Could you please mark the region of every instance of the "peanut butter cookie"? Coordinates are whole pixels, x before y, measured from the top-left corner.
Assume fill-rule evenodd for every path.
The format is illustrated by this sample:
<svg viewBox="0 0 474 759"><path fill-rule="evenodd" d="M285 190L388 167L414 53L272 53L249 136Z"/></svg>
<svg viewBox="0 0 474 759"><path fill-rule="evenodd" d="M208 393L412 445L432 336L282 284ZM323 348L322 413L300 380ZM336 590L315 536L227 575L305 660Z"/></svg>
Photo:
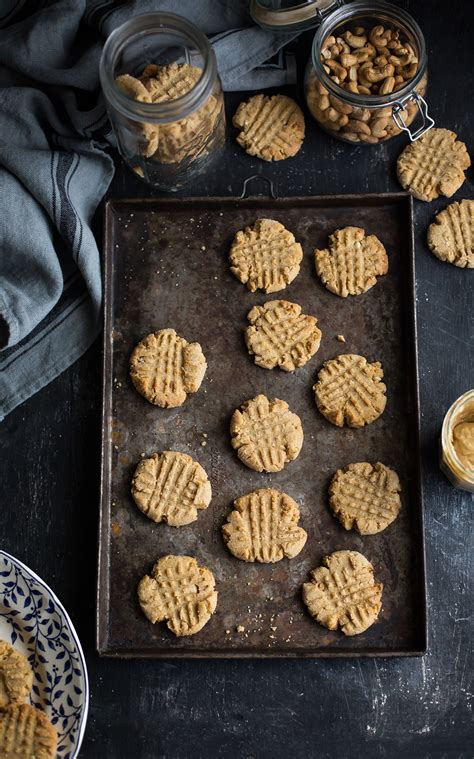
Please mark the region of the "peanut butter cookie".
<svg viewBox="0 0 474 759"><path fill-rule="evenodd" d="M130 120L129 125L130 130L137 134L141 154L147 157L153 156L158 147L158 125L147 123L136 122ZM152 103L151 96L141 81L130 75L126 74L116 77L115 82L120 89L127 95L137 101L147 103Z"/></svg>
<svg viewBox="0 0 474 759"><path fill-rule="evenodd" d="M288 97L282 95L266 96L261 93L252 97L247 101L240 104L233 118L233 125L241 130L236 139L249 155L258 157L266 161L281 160L294 156L300 149L305 135L305 125L303 113L295 101Z"/></svg>
<svg viewBox="0 0 474 759"><path fill-rule="evenodd" d="M350 295L357 295L367 291L377 283L377 276L386 274L388 270L388 259L384 246L375 235L366 236L364 229L350 226L334 232L329 238L329 248L314 251L316 271L322 282L328 290L344 298Z"/></svg>
<svg viewBox="0 0 474 759"><path fill-rule="evenodd" d="M26 657L5 641L0 640L0 710L8 706L23 703L28 697L32 687L33 675L31 668Z"/></svg>
<svg viewBox="0 0 474 759"><path fill-rule="evenodd" d="M277 399L269 400L266 396L261 394L243 403L240 409L235 411L232 417L230 428L232 445L241 461L250 468L256 471L276 472L282 470L287 462L294 460L299 455L303 441L303 432L300 419L297 415L290 411L287 402Z"/></svg>
<svg viewBox="0 0 474 759"><path fill-rule="evenodd" d="M148 619L153 623L167 621L167 627L177 636L188 636L199 632L209 620L216 607L218 594L215 588L215 581L212 572L206 568L199 567L195 559L188 556L178 556L168 555L155 562L151 575L144 576L138 585L138 595L141 608Z"/></svg>
<svg viewBox="0 0 474 759"><path fill-rule="evenodd" d="M52 759L56 758L57 740L57 734L46 714L40 710L28 704L11 706L0 712L0 756L6 759L17 757L24 759Z"/></svg>
<svg viewBox="0 0 474 759"><path fill-rule="evenodd" d="M293 234L277 221L266 219L258 219L252 227L248 227L236 233L230 252L231 272L252 292L261 289L268 293L275 292L283 289L298 275L303 255L301 245L297 243Z"/></svg>
<svg viewBox="0 0 474 759"><path fill-rule="evenodd" d="M269 487L251 492L234 501L234 507L222 529L224 540L229 550L236 558L249 562L275 563L285 557L294 558L303 548L307 539L307 532L298 525L300 514L298 506L292 498L284 493Z"/></svg>
<svg viewBox="0 0 474 759"><path fill-rule="evenodd" d="M262 306L254 306L248 314L247 318L250 324L246 331L246 342L249 353L254 355L256 364L267 369L272 369L277 366L286 371L292 371L306 364L317 351L321 340L321 332L317 326L317 319L313 316L302 314L300 305L284 300L274 300L266 303Z"/></svg>
<svg viewBox="0 0 474 759"><path fill-rule="evenodd" d="M146 336L135 348L130 357L130 376L135 387L149 402L164 408L170 408L182 405L189 394L198 391L208 366L199 343L189 343L172 329L164 329Z"/></svg>
<svg viewBox="0 0 474 759"><path fill-rule="evenodd" d="M436 215L433 223L429 226L427 238L428 246L437 258L463 268L474 268L474 201L465 199L459 202L455 202Z"/></svg>
<svg viewBox="0 0 474 759"><path fill-rule="evenodd" d="M381 382L383 372L379 362L370 363L363 357L356 354L342 354L326 362L318 374L318 379L313 388L318 409L328 420L340 428L346 424L351 427L361 427L372 422L380 416L385 409L386 401L386 386Z"/></svg>
<svg viewBox="0 0 474 759"><path fill-rule="evenodd" d="M206 473L199 463L186 454L174 451L165 451L140 461L135 471L132 482L132 496L137 506L144 514L157 523L162 522L179 527L197 520L198 510L207 508L211 500L212 490Z"/></svg>
<svg viewBox="0 0 474 759"><path fill-rule="evenodd" d="M428 201L435 199L440 195L451 196L458 190L465 180L465 170L472 164L464 142L457 141L457 135L448 129L433 128L403 150L397 161L397 173L400 184L419 200Z"/></svg>
<svg viewBox="0 0 474 759"><path fill-rule="evenodd" d="M362 633L377 620L381 607L382 584L374 582L372 565L361 553L345 550L333 553L323 559L323 566L317 568L311 572L311 581L303 584L303 599L312 617L318 622L330 630L336 630L339 626L345 635L350 636Z"/></svg>
<svg viewBox="0 0 474 759"><path fill-rule="evenodd" d="M362 535L371 535L381 532L397 518L401 506L399 493L401 489L398 476L395 471L378 462L374 465L366 462L350 464L343 469L339 469L333 477L329 489L329 500L331 509L346 530L354 528Z"/></svg>

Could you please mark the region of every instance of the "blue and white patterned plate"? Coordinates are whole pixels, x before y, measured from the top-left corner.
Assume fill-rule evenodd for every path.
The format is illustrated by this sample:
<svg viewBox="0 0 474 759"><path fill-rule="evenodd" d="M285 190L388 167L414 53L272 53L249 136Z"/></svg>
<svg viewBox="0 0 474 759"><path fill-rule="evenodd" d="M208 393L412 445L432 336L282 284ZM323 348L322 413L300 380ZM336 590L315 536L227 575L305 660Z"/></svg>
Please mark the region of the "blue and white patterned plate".
<svg viewBox="0 0 474 759"><path fill-rule="evenodd" d="M78 754L86 726L89 697L88 676L84 657L78 637L66 611L51 589L31 570L21 562L0 549L0 639L9 641L21 652L27 656L34 674L30 703L43 709L51 720L58 734L57 756L61 759L74 759Z"/></svg>

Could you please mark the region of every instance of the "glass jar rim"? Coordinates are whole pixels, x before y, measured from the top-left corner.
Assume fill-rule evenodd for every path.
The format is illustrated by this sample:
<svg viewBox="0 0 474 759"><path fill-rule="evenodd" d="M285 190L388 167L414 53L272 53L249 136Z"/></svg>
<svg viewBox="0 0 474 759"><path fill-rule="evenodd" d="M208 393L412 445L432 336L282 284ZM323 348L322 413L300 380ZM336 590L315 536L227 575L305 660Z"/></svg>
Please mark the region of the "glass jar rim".
<svg viewBox="0 0 474 759"><path fill-rule="evenodd" d="M318 28L313 39L312 48L312 62L315 72L322 83L333 95L355 107L381 108L398 104L402 105L402 101L413 92L425 74L427 64L426 45L421 29L413 17L401 8L383 0L354 0L354 2L345 3L326 17ZM415 75L401 88L387 95L367 95L352 93L344 89L332 80L323 67L320 57L322 44L332 30L339 22L350 18L355 21L358 15L374 15L378 13L385 13L389 20L405 24L416 39L419 49L419 67Z"/></svg>
<svg viewBox="0 0 474 759"><path fill-rule="evenodd" d="M447 462L451 469L454 462L464 480L470 483L474 483L474 477L472 472L464 466L458 456L452 441L453 423L457 415L464 405L470 401L474 401L474 389L466 392L454 401L448 410L444 418L441 433L441 446Z"/></svg>
<svg viewBox="0 0 474 759"><path fill-rule="evenodd" d="M102 52L99 71L102 88L105 96L121 114L134 121L154 123L169 123L188 116L202 105L211 94L217 75L217 65L214 53L206 36L193 24L177 14L165 12L155 12L136 15L118 27L108 36ZM203 56L204 64L201 75L196 83L188 92L173 100L156 103L147 103L136 100L128 95L116 84L114 74L114 63L117 57L131 40L154 32L158 32L171 31L187 37Z"/></svg>

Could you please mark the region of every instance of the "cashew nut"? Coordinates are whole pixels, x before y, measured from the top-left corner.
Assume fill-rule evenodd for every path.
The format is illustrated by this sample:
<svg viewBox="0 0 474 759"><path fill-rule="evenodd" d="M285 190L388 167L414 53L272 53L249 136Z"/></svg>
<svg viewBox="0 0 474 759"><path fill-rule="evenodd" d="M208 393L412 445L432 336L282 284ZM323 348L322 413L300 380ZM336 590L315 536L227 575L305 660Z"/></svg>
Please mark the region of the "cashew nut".
<svg viewBox="0 0 474 759"><path fill-rule="evenodd" d="M352 133L370 135L371 133L370 127L365 122L354 119L349 119L348 124L343 128L348 130L347 131Z"/></svg>
<svg viewBox="0 0 474 759"><path fill-rule="evenodd" d="M393 64L388 64L381 67L374 67L368 68L364 72L364 77L371 83L375 83L379 82L388 77L392 77L395 70Z"/></svg>
<svg viewBox="0 0 474 759"><path fill-rule="evenodd" d="M380 95L390 94L393 90L395 85L395 77L389 75L382 83L379 88L378 93Z"/></svg>
<svg viewBox="0 0 474 759"><path fill-rule="evenodd" d="M384 138L387 134L387 126L389 122L389 118L375 118L370 125L372 135L378 138Z"/></svg>
<svg viewBox="0 0 474 759"><path fill-rule="evenodd" d="M338 77L340 81L344 81L347 76L347 71L341 64L334 60L328 60L326 64L331 71Z"/></svg>
<svg viewBox="0 0 474 759"><path fill-rule="evenodd" d="M344 103L340 100L334 96L330 95L329 100L334 109L341 114L348 114L352 113L352 106Z"/></svg>
<svg viewBox="0 0 474 759"><path fill-rule="evenodd" d="M387 33L384 37L385 28L381 25L378 25L373 27L369 34L369 39L372 44L377 48L386 47L389 40Z"/></svg>
<svg viewBox="0 0 474 759"><path fill-rule="evenodd" d="M348 30L342 36L347 42L351 48L359 48L364 47L367 41L367 38L365 34L361 35L356 35L352 33Z"/></svg>
<svg viewBox="0 0 474 759"><path fill-rule="evenodd" d="M355 55L348 53L350 54L342 54L340 57L340 61L342 65L346 68L350 68L350 67L355 65L359 62L358 61L357 57Z"/></svg>

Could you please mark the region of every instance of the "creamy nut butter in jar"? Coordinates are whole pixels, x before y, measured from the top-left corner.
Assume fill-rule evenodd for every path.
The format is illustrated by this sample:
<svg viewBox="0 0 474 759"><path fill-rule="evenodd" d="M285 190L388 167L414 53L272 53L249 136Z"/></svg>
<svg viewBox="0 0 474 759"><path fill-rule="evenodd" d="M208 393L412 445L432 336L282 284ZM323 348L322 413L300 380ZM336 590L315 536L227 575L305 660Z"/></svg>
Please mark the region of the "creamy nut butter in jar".
<svg viewBox="0 0 474 759"><path fill-rule="evenodd" d="M469 491L474 493L474 389L464 394L454 402L445 416L442 428L440 444L440 467L445 474L455 487Z"/></svg>
<svg viewBox="0 0 474 759"><path fill-rule="evenodd" d="M413 142L433 126L424 97L427 86L427 55L423 34L414 19L400 7L378 0L367 2L360 0L310 0L306 2L287 0L252 0L251 11L254 19L264 27L286 31L295 31L317 25L305 78L305 94L309 110L319 125L330 134L349 143L377 144L405 132Z"/></svg>
<svg viewBox="0 0 474 759"><path fill-rule="evenodd" d="M202 173L221 152L225 136L225 121L223 95L214 53L206 37L192 24L177 15L159 12L136 16L118 28L109 36L103 50L100 67L100 77L109 115L122 158L138 176L157 188L170 191L178 189L198 174Z"/></svg>

